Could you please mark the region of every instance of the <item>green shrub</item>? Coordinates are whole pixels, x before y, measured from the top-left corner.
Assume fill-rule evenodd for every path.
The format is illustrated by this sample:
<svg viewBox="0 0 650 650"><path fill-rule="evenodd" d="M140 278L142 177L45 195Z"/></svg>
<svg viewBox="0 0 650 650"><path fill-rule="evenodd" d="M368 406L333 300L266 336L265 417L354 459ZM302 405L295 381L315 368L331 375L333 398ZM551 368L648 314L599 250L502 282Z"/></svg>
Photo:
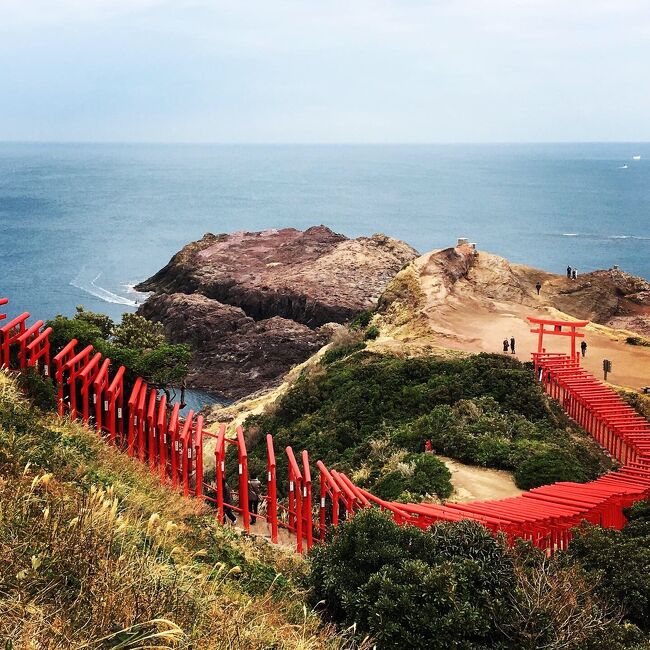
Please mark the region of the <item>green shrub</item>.
<svg viewBox="0 0 650 650"><path fill-rule="evenodd" d="M327 615L337 623L347 626L355 625L358 636L371 635L381 649L408 648L492 647L505 639L496 622L505 619L508 594L514 589L514 573L512 563L502 542L496 539L481 525L467 521L434 526L429 532L410 527L400 527L374 508L360 513L340 527L329 544L318 548L313 552L310 579L314 604L322 604Z"/></svg>
<svg viewBox="0 0 650 650"><path fill-rule="evenodd" d="M577 532L569 547L568 557L580 563L598 585L598 591L607 599L622 606L627 618L647 633L650 632L650 501L645 501L634 506L629 512L629 521L621 531L606 529L590 525Z"/></svg>
<svg viewBox="0 0 650 650"><path fill-rule="evenodd" d="M444 499L449 497L452 492L451 477L451 473L444 463L437 458L432 454L421 454L414 457L414 467L413 472L407 483L407 491L416 495L435 495Z"/></svg>
<svg viewBox="0 0 650 650"><path fill-rule="evenodd" d="M368 327L365 332L364 337L367 340L374 340L378 338L380 334L379 328L378 327L373 325L373 326Z"/></svg>
<svg viewBox="0 0 650 650"><path fill-rule="evenodd" d="M551 475L582 482L595 478L607 461L590 439L547 399L532 373L517 361L502 355L478 355L462 359L441 359L434 357L402 358L363 351L348 356L350 350L337 348L327 353L323 360L325 372L304 374L280 400L273 413L249 418L247 425L272 434L279 449L287 445L309 449L312 456L341 471L356 471L365 467L361 484L372 491L377 481L382 495L396 495L412 491L403 477L387 476L394 468L384 467L370 452L371 445L380 439L389 445L383 463L393 454L422 451L425 440L430 439L435 451L467 463L513 471L527 463L517 474L520 487L545 484ZM557 450L559 457L556 468L537 457L542 451ZM264 445L251 445L250 457L264 456ZM414 489L412 495L424 495L422 489Z"/></svg>
<svg viewBox="0 0 650 650"><path fill-rule="evenodd" d="M77 350L91 345L106 358L110 358L114 367L125 366L126 370L125 379L128 388L139 375L150 385L169 392L170 387L182 385L189 371L189 364L192 354L188 345L166 343L163 325L148 320L136 314L125 313L120 323L116 324L107 316L85 310L81 307L77 307L77 313L70 319L60 315L45 324L53 328L53 332L50 337L53 353L58 353L71 339L77 339L78 343Z"/></svg>
<svg viewBox="0 0 650 650"><path fill-rule="evenodd" d="M360 313L350 324L350 328L355 330L364 329L368 326L372 319L374 315L374 311L370 310L367 310Z"/></svg>
<svg viewBox="0 0 650 650"><path fill-rule="evenodd" d="M324 353L321 359L321 365L329 365L354 353L365 348L366 344L363 342L357 342L351 344L333 348Z"/></svg>
<svg viewBox="0 0 650 650"><path fill-rule="evenodd" d="M580 461L568 452L558 447L552 448L534 453L526 457L517 466L514 473L515 483L522 489L528 489L561 481L572 481L585 482L591 478L588 471L581 472L582 468Z"/></svg>
<svg viewBox="0 0 650 650"><path fill-rule="evenodd" d="M56 390L51 380L42 376L33 368L28 368L20 372L17 376L17 382L20 387L28 396L33 404L42 410L47 411L52 411L56 409L57 405L57 399Z"/></svg>

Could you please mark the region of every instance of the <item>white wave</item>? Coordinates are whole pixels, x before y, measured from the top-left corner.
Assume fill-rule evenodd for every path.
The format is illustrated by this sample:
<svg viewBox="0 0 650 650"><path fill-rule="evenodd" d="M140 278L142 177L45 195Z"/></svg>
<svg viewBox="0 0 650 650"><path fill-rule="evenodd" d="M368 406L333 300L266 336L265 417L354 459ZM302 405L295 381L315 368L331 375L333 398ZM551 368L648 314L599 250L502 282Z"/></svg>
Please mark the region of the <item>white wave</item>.
<svg viewBox="0 0 650 650"><path fill-rule="evenodd" d="M141 292L136 290L135 287L137 283L124 283L121 285L126 293L135 296L135 301L137 304L141 304L154 292Z"/></svg>
<svg viewBox="0 0 650 650"><path fill-rule="evenodd" d="M579 236L585 239L600 241L615 240L625 240L646 241L650 241L650 237L644 236L622 234L608 235L604 234L576 233L562 233L561 236L570 237L577 237ZM560 235L555 234L552 236L560 236Z"/></svg>
<svg viewBox="0 0 650 650"><path fill-rule="evenodd" d="M128 298L116 294L96 284L101 275L101 273L88 283L83 282L78 276L70 282L70 285L82 290L106 302L134 307L139 306L137 302Z"/></svg>
<svg viewBox="0 0 650 650"><path fill-rule="evenodd" d="M627 235L613 235L607 238L612 239L630 239L640 241L646 241L650 240L650 237L645 236Z"/></svg>

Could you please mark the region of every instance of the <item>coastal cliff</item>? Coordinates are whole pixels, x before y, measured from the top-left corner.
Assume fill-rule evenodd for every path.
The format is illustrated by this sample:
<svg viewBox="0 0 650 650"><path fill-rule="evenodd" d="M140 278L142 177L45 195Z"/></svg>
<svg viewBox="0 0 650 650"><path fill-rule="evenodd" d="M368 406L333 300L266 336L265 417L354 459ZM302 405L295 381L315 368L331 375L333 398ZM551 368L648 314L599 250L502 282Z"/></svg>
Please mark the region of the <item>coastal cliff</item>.
<svg viewBox="0 0 650 650"><path fill-rule="evenodd" d="M139 313L164 325L171 341L190 344L195 352L188 385L236 399L278 383L289 369L306 359L328 342L337 323L346 323L363 311L373 307L388 284L404 265L415 259L419 253L404 243L381 234L352 240L323 226L316 226L303 231L287 229L214 235L208 233L200 240L189 244L176 254L164 268L135 289L154 293L140 308Z"/></svg>
<svg viewBox="0 0 650 650"><path fill-rule="evenodd" d="M485 252L477 252L467 245L430 252L420 257L397 274L380 299L379 312L373 322L381 334L371 347L375 349L423 354L452 350L472 353L501 351L503 339L515 338L517 342L516 357L527 362L536 342L528 316L564 320L578 319L591 321L584 333L587 349L583 364L592 374L601 375L603 358L612 361L614 370L609 377L614 383L636 389L647 385L650 368L650 348L642 344L650 332L650 282L616 269L600 270L580 275L575 279L511 262L499 256ZM546 337L544 344L548 351L567 352L568 344L564 337Z"/></svg>

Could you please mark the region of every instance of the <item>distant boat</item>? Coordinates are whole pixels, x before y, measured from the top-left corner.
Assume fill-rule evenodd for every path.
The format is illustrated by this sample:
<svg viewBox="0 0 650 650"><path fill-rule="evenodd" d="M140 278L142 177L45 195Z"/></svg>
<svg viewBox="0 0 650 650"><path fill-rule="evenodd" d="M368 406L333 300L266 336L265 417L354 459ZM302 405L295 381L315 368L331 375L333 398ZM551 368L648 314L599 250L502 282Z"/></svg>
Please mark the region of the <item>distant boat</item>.
<svg viewBox="0 0 650 650"><path fill-rule="evenodd" d="M636 161L637 161L641 159L641 155L635 155L631 158Z"/></svg>
<svg viewBox="0 0 650 650"><path fill-rule="evenodd" d="M623 164L625 165L619 167L619 169L628 169L628 165L627 164Z"/></svg>

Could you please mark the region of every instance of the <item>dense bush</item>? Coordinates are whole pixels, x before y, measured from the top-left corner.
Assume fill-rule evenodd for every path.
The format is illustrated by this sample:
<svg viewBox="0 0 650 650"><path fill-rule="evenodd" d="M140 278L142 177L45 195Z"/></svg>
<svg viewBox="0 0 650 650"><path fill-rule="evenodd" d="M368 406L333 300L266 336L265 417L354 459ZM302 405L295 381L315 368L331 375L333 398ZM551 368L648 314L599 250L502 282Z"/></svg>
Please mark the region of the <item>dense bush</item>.
<svg viewBox="0 0 650 650"><path fill-rule="evenodd" d="M411 454L404 459L399 468L384 474L377 480L373 487L373 492L381 498L388 500L410 499L412 496L429 495L446 498L451 495L452 489L450 481L451 473L444 463L431 454Z"/></svg>
<svg viewBox="0 0 650 650"><path fill-rule="evenodd" d="M322 604L328 616L341 625L355 625L358 635L370 634L380 648L415 648L490 647L505 639L496 622L505 617L506 603L515 581L512 563L502 543L486 531L481 525L469 522L437 525L427 532L411 527L398 527L386 515L372 509L357 515L338 530L329 544L317 548L313 555L310 579L314 604Z"/></svg>
<svg viewBox="0 0 650 650"><path fill-rule="evenodd" d="M111 359L114 367L125 366L127 386L138 377L142 377L152 386L168 391L172 387L182 386L189 370L191 351L188 346L180 344L168 344L161 324L152 322L136 314L124 314L120 323L116 324L106 315L87 311L79 306L74 317L70 319L60 315L45 324L54 328L50 338L54 355L61 350L71 339L78 339L78 349L91 345L104 356Z"/></svg>
<svg viewBox="0 0 650 650"><path fill-rule="evenodd" d="M370 310L365 310L358 315L350 324L350 329L365 329L370 323L374 315L374 311Z"/></svg>
<svg viewBox="0 0 650 650"><path fill-rule="evenodd" d="M374 340L378 338L380 334L380 331L378 327L373 325L373 326L368 327L365 332L364 337L367 340Z"/></svg>
<svg viewBox="0 0 650 650"><path fill-rule="evenodd" d="M321 363L324 365L329 365L354 353L367 347L363 341L360 341L331 348L324 353L321 359Z"/></svg>
<svg viewBox="0 0 650 650"><path fill-rule="evenodd" d="M629 512L629 521L621 531L605 529L595 526L587 526L576 534L569 548L569 557L579 562L595 580L599 580L599 592L613 602L620 603L629 619L646 632L650 632L650 500L635 505Z"/></svg>
<svg viewBox="0 0 650 650"><path fill-rule="evenodd" d="M312 455L345 471L359 470L357 480L367 488L378 484L383 494L395 494L406 482L395 466L400 454L421 452L427 439L431 440L434 450L468 463L514 471L517 484L526 488L558 480L587 481L597 476L605 459L592 441L578 430L559 409L548 400L534 379L532 372L517 361L502 355L481 355L451 360L432 357L405 359L363 351L346 358L329 358L324 372L303 375L283 397L272 413L249 419L247 424L274 435L278 447L289 445L309 449ZM382 440L381 453L377 452L377 442ZM252 457L262 454L262 450L253 450ZM445 489L435 492L444 497ZM415 490L413 496L426 493Z"/></svg>
<svg viewBox="0 0 650 650"><path fill-rule="evenodd" d="M369 635L380 650L395 648L539 649L606 650L640 649L646 647L641 630L625 621L621 626L616 605L599 596L596 590L598 579L567 558L549 558L542 552L522 543L513 550L479 524L467 521L437 524L425 532L411 526L399 527L386 515L369 509L358 514L334 531L330 544L313 550L309 580L314 605L340 626L353 627L360 638Z"/></svg>

